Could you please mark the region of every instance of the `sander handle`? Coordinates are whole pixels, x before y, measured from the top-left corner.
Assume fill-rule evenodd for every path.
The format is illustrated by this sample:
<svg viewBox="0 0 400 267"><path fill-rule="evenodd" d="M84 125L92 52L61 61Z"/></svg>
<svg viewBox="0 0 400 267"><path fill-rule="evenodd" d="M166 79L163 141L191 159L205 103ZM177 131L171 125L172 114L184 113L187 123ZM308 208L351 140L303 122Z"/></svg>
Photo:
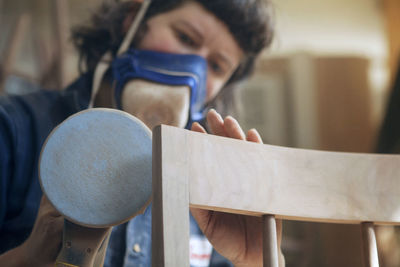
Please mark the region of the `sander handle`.
<svg viewBox="0 0 400 267"><path fill-rule="evenodd" d="M104 262L104 257L112 227L104 228L91 228L75 224L64 218L64 227L62 248L56 260L55 267L101 267Z"/></svg>

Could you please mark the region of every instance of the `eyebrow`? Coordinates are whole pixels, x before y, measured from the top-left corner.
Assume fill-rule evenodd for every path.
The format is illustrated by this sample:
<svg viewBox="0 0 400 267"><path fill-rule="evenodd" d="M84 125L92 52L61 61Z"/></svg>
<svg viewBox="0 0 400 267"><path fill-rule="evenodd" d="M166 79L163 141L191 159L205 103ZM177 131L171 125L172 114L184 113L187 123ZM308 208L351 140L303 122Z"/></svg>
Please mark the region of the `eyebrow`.
<svg viewBox="0 0 400 267"><path fill-rule="evenodd" d="M216 53L216 56L222 61L226 64L227 64L230 69L233 69L233 64L229 58L219 51L219 52Z"/></svg>
<svg viewBox="0 0 400 267"><path fill-rule="evenodd" d="M195 37L200 39L199 40L203 41L204 39L204 37L202 33L194 26L190 23L184 20L179 20L177 23L186 27L190 28L190 30L197 36ZM219 50L216 54L216 55L221 61L225 62L231 70L234 69L233 65L234 65L225 54L220 51Z"/></svg>
<svg viewBox="0 0 400 267"><path fill-rule="evenodd" d="M203 35L196 27L184 20L179 20L177 23L186 27L190 28L190 29L194 34L195 35L197 36L195 37L202 41L204 40L204 36Z"/></svg>

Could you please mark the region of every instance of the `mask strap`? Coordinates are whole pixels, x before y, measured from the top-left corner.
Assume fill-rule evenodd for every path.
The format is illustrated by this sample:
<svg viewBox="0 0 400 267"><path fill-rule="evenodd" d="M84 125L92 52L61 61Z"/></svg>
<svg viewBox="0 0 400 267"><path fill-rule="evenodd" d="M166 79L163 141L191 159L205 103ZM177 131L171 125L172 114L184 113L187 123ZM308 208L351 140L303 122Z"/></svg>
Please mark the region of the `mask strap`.
<svg viewBox="0 0 400 267"><path fill-rule="evenodd" d="M140 24L152 0L144 0L138 12L130 26L128 31L125 36L117 52L117 56L119 56L128 50L130 46ZM95 97L98 92L103 78L105 73L109 67L112 61L112 54L110 50L103 55L101 59L97 65L94 73L92 91L90 100L88 108L93 108Z"/></svg>
<svg viewBox="0 0 400 267"><path fill-rule="evenodd" d="M96 67L93 78L93 82L91 96L88 108L93 108L95 97L97 94L101 85L101 83L105 73L109 67L110 64L112 60L112 56L110 51L109 51L105 54L104 54L99 62Z"/></svg>
<svg viewBox="0 0 400 267"><path fill-rule="evenodd" d="M136 33L139 26L151 2L151 0L144 0L139 10L128 31L126 34L124 39L118 50L117 55L118 56L119 56L128 50Z"/></svg>

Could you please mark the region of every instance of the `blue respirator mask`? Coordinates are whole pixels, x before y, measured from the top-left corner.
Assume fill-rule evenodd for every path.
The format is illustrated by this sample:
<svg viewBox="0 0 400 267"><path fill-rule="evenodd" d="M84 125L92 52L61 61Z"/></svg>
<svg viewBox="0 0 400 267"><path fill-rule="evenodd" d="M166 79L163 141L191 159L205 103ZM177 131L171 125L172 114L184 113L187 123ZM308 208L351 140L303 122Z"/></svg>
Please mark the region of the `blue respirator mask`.
<svg viewBox="0 0 400 267"><path fill-rule="evenodd" d="M139 79L170 86L167 90L174 90L174 86L187 86L190 90L190 104L188 112L188 122L186 127L190 127L193 122L202 120L204 117L204 106L206 99L207 64L205 59L196 55L188 55L164 53L152 51L130 49L120 56L113 60L112 64L112 71L115 84L114 88L116 107L122 110L122 94L127 83L135 79Z"/></svg>
<svg viewBox="0 0 400 267"><path fill-rule="evenodd" d="M207 63L205 59L196 55L188 55L164 53L152 51L138 50L129 48L140 24L152 0L144 0L139 10L114 58L110 51L103 55L95 70L93 81L92 95L88 107L92 108L98 92L103 82L103 78L108 69L112 69L114 96L114 107L128 112L141 119L134 107L138 106L142 108L147 105L159 107L158 103L168 104L174 108L166 108L164 113L161 108L154 112L150 111L146 113L154 117L147 120L153 122L147 123L149 127L161 123L190 127L193 122L202 120L204 116L204 107L206 100ZM163 114L169 114L170 118L179 117L179 123L169 123L169 120L162 119ZM182 96L183 91L184 101L177 100L175 95ZM147 101L155 96L159 97L151 103ZM146 118L142 121L147 124Z"/></svg>

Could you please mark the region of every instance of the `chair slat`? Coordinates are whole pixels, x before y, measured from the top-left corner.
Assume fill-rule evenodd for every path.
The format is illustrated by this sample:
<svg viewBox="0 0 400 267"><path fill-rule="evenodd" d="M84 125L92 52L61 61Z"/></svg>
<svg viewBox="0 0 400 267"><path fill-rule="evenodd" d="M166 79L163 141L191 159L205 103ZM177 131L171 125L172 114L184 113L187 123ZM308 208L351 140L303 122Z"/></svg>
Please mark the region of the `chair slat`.
<svg viewBox="0 0 400 267"><path fill-rule="evenodd" d="M316 221L348 223L357 223L372 221L378 224L400 224L400 156L371 154L344 153L297 149L258 144L198 133L162 125L163 157L176 166L185 166L185 174L189 181L189 200L191 205L195 207L252 215L275 214L276 218Z"/></svg>

